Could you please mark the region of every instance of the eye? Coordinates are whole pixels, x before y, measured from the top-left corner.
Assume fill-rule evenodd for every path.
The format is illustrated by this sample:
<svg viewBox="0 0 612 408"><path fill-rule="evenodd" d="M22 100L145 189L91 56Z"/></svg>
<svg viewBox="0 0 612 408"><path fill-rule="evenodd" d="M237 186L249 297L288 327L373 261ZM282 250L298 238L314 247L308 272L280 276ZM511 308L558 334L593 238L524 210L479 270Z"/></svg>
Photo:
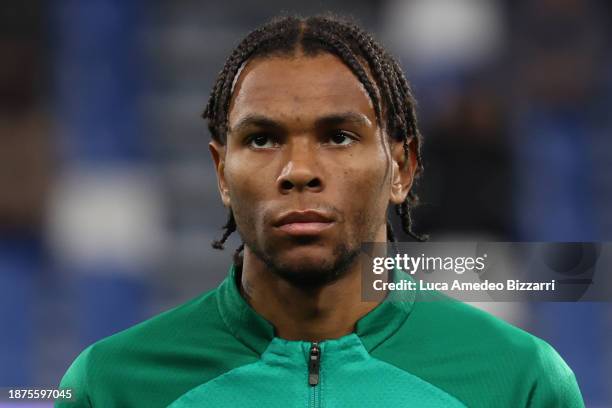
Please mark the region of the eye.
<svg viewBox="0 0 612 408"><path fill-rule="evenodd" d="M355 135L350 132L342 130L336 130L330 135L329 140L331 145L340 146L344 146L349 145L355 142L357 138Z"/></svg>
<svg viewBox="0 0 612 408"><path fill-rule="evenodd" d="M267 134L263 133L258 133L260 134L255 134L247 138L246 142L248 146L256 149L260 149L273 148L278 146L278 142L271 136Z"/></svg>

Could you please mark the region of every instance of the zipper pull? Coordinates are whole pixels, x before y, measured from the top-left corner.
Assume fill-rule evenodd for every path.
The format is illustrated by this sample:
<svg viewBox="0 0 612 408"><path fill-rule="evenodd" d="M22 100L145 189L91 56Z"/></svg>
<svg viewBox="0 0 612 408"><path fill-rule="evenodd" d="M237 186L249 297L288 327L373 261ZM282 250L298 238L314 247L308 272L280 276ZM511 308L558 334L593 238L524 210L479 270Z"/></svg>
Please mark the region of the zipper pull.
<svg viewBox="0 0 612 408"><path fill-rule="evenodd" d="M309 385L315 386L319 383L320 367L321 350L320 350L318 342L312 342L311 345L309 357L308 367L309 381Z"/></svg>

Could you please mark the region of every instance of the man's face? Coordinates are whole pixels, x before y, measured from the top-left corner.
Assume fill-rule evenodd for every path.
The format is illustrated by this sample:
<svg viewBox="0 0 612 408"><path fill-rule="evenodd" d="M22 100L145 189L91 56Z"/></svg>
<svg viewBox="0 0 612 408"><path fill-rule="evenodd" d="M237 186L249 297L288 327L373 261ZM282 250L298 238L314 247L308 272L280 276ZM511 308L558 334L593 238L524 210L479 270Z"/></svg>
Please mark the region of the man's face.
<svg viewBox="0 0 612 408"><path fill-rule="evenodd" d="M403 178L384 134L378 125L372 102L359 80L336 56L326 53L315 56L296 55L260 58L249 61L237 79L229 111L227 143L225 147L211 142L211 151L216 162L221 193L225 205L232 209L240 235L248 248L274 271L296 284L318 285L334 280L349 266L364 242L385 238L386 210L390 201L398 203L404 200L415 166L408 166Z"/></svg>

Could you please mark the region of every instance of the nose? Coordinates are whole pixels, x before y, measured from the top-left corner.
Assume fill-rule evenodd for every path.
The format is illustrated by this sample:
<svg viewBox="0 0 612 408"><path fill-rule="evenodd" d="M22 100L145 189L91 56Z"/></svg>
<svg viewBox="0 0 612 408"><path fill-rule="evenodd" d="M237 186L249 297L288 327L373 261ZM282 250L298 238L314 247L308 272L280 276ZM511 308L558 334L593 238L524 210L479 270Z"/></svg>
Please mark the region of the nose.
<svg viewBox="0 0 612 408"><path fill-rule="evenodd" d="M281 193L287 194L293 190L298 191L305 191L318 192L323 189L323 183L320 174L320 165L316 159L316 151L306 143L300 144L297 143L292 145L287 149L288 157L286 162L277 180L278 187Z"/></svg>

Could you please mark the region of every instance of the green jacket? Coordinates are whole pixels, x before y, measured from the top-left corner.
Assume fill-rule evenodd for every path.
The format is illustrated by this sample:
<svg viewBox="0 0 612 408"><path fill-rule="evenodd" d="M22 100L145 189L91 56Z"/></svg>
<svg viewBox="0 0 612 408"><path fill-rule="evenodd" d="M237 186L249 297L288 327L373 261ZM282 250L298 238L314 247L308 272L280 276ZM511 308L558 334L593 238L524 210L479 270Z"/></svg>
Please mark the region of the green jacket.
<svg viewBox="0 0 612 408"><path fill-rule="evenodd" d="M71 388L76 396L72 401L55 403L58 408L79 407L167 407L283 407L497 407L584 407L574 374L552 347L542 340L478 309L432 292L393 292L377 307L357 322L354 332L341 338L314 343L284 340L275 336L273 326L256 313L241 296L237 287L235 270L231 267L229 276L217 288L186 303L131 328L95 343L82 352L71 366L61 382L60 388ZM395 278L411 279L401 271Z"/></svg>

